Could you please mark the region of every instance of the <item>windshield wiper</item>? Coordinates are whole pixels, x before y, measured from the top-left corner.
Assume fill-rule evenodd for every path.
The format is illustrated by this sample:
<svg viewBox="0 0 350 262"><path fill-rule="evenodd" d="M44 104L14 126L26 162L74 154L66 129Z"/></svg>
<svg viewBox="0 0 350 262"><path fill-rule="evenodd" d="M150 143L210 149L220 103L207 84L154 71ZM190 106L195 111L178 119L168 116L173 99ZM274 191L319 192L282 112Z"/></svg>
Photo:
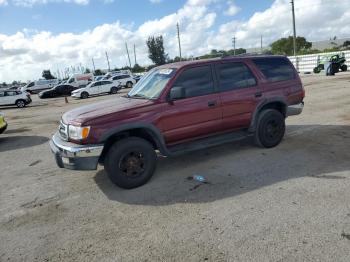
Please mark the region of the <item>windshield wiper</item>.
<svg viewBox="0 0 350 262"><path fill-rule="evenodd" d="M131 96L129 94L128 97L130 98L135 98L146 99L150 99L146 96L141 94L135 94Z"/></svg>

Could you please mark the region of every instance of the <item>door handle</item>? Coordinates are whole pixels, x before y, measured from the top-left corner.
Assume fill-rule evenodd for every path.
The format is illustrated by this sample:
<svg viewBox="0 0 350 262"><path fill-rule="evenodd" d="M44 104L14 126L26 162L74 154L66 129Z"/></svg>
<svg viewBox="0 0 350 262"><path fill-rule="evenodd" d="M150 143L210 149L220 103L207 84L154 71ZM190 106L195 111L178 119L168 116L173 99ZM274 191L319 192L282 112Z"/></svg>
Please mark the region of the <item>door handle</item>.
<svg viewBox="0 0 350 262"><path fill-rule="evenodd" d="M216 101L209 101L208 103L208 107L215 107L217 103Z"/></svg>
<svg viewBox="0 0 350 262"><path fill-rule="evenodd" d="M255 97L259 98L257 97L262 97L262 92L256 92L255 95Z"/></svg>

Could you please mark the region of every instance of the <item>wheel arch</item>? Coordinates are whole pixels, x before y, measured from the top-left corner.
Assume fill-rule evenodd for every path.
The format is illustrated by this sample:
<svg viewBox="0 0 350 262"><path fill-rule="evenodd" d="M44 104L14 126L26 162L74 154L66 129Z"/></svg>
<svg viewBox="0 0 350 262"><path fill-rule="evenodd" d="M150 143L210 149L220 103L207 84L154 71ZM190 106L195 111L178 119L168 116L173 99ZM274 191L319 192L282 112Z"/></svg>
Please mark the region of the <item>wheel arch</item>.
<svg viewBox="0 0 350 262"><path fill-rule="evenodd" d="M164 155L169 155L169 151L167 149L165 145L164 139L159 130L154 126L150 124L139 123L137 124L127 124L110 130L103 135L102 136L99 142L104 144L103 150L99 160L100 163L103 163L106 155L111 147L115 142L128 137L138 137L144 139L152 144L153 148L160 151Z"/></svg>
<svg viewBox="0 0 350 262"><path fill-rule="evenodd" d="M274 109L280 112L286 118L287 107L287 103L285 99L281 98L270 98L272 99L268 99L260 103L253 114L250 126L249 125L249 130L250 132L254 132L256 128L256 126L258 119L259 114L264 110L269 109Z"/></svg>

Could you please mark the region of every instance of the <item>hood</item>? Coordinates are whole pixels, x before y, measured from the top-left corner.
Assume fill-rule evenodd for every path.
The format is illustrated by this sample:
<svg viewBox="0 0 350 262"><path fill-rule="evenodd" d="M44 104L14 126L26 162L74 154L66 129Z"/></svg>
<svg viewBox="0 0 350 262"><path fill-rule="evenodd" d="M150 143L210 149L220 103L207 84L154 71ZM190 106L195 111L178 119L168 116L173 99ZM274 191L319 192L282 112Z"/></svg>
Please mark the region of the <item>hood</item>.
<svg viewBox="0 0 350 262"><path fill-rule="evenodd" d="M82 91L86 88L80 88L73 90L72 93L77 93Z"/></svg>
<svg viewBox="0 0 350 262"><path fill-rule="evenodd" d="M65 113L62 117L63 122L67 124L71 124L80 125L86 122L106 115L123 111L130 109L136 109L143 106L154 103L152 100L139 99L135 99L124 97L119 97L113 99L80 107L72 110Z"/></svg>

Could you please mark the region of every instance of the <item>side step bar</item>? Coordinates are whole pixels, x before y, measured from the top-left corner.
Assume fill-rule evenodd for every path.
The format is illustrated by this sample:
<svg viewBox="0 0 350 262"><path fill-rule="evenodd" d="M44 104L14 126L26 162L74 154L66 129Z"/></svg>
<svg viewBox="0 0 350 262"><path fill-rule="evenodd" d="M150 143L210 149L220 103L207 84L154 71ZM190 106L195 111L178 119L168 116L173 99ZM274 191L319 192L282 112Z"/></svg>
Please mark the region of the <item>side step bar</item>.
<svg viewBox="0 0 350 262"><path fill-rule="evenodd" d="M181 155L181 154L193 151L199 150L224 144L228 143L242 140L253 135L254 134L243 131L238 131L240 132L228 133L224 134L205 138L196 140L195 141L181 144L170 147L168 147L168 149L171 155Z"/></svg>

